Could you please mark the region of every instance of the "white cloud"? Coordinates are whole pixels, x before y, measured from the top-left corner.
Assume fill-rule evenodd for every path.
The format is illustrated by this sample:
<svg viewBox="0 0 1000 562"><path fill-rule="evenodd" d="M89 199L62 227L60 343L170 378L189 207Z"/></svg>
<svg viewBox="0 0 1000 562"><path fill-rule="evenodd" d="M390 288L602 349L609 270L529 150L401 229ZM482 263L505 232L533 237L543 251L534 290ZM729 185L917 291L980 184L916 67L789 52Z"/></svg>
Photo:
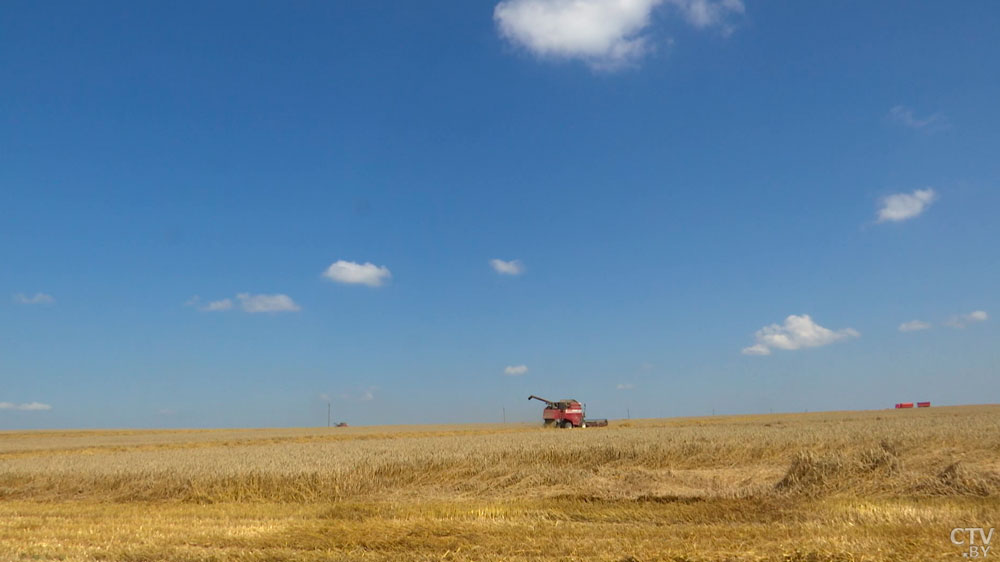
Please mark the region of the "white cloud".
<svg viewBox="0 0 1000 562"><path fill-rule="evenodd" d="M299 311L300 307L289 296L282 294L258 294L242 293L235 296L242 310L249 313ZM185 302L185 306L197 308L199 311L218 312L232 310L235 305L234 299L226 298L202 304L201 298L197 295Z"/></svg>
<svg viewBox="0 0 1000 562"><path fill-rule="evenodd" d="M13 298L16 303L30 305L37 304L46 305L55 304L55 299L51 295L39 292L31 296L28 296L22 293L15 294Z"/></svg>
<svg viewBox="0 0 1000 562"><path fill-rule="evenodd" d="M922 119L916 117L911 109L901 105L898 105L891 108L889 114L889 118L898 123L909 128L919 130L936 130L947 126L948 122L947 118L940 114L934 114Z"/></svg>
<svg viewBox="0 0 1000 562"><path fill-rule="evenodd" d="M859 333L851 327L835 331L821 326L814 322L809 315L789 315L783 325L773 324L763 327L755 333L756 344L742 350L742 354L753 355L769 355L772 349L794 350L805 348L825 346L845 339L860 337Z"/></svg>
<svg viewBox="0 0 1000 562"><path fill-rule="evenodd" d="M970 324L981 322L985 322L989 318L987 313L981 310L977 310L967 314L955 316L945 322L945 325L955 328L963 328Z"/></svg>
<svg viewBox="0 0 1000 562"><path fill-rule="evenodd" d="M890 195L882 199L882 206L878 214L878 223L889 221L896 222L914 218L923 213L926 209L936 198L936 193L932 188L916 190L912 193L900 193Z"/></svg>
<svg viewBox="0 0 1000 562"><path fill-rule="evenodd" d="M199 310L206 311L221 311L230 310L233 306L233 301L228 298L224 299L210 302L204 306L200 307L199 306Z"/></svg>
<svg viewBox="0 0 1000 562"><path fill-rule="evenodd" d="M517 276L524 272L524 264L519 260L506 261L498 259L491 259L490 262L491 267L498 273L506 275L510 275Z"/></svg>
<svg viewBox="0 0 1000 562"><path fill-rule="evenodd" d="M745 7L742 0L723 0L719 1L703 0L668 0L668 4L675 6L689 23L698 29L720 25L724 25L727 17L734 14L745 14Z"/></svg>
<svg viewBox="0 0 1000 562"><path fill-rule="evenodd" d="M698 29L723 24L727 15L744 13L743 0L503 0L495 6L494 16L500 35L513 44L524 48L539 57L583 60L594 69L615 69L635 62L652 49L645 30L650 26L653 9L664 3L677 9L685 20Z"/></svg>
<svg viewBox="0 0 1000 562"><path fill-rule="evenodd" d="M241 309L249 313L263 313L286 312L299 311L300 307L288 296L283 294L260 294L254 295L247 293L241 293L236 297L240 302Z"/></svg>
<svg viewBox="0 0 1000 562"><path fill-rule="evenodd" d="M0 402L0 410L36 411L44 411L51 410L53 406L46 404L37 402L23 403L20 404L8 402Z"/></svg>
<svg viewBox="0 0 1000 562"><path fill-rule="evenodd" d="M339 395L339 398L346 401L361 402L373 401L376 398L375 393L379 388L375 386L370 386L357 393L343 393ZM320 396L326 396L325 394Z"/></svg>
<svg viewBox="0 0 1000 562"><path fill-rule="evenodd" d="M631 390L635 388L634 384L630 383L619 383L621 384L617 384L616 389L619 390Z"/></svg>
<svg viewBox="0 0 1000 562"><path fill-rule="evenodd" d="M520 376L526 374L528 371L528 367L522 363L521 365L511 366L506 366L504 370L504 374L510 376Z"/></svg>
<svg viewBox="0 0 1000 562"><path fill-rule="evenodd" d="M762 344L756 344L742 349L741 352L746 355L770 355L771 351L768 347Z"/></svg>
<svg viewBox="0 0 1000 562"><path fill-rule="evenodd" d="M386 266L377 266L369 262L363 264L342 260L338 260L329 266L323 274L326 278L336 282L348 284L361 284L373 287L377 287L382 285L391 278L391 271Z"/></svg>
<svg viewBox="0 0 1000 562"><path fill-rule="evenodd" d="M965 316L968 321L976 322L980 322L988 320L988 314L984 311L978 310L970 313Z"/></svg>
<svg viewBox="0 0 1000 562"><path fill-rule="evenodd" d="M917 320L912 320L914 321L905 322L899 325L898 330L902 332L908 332L924 330L932 328L930 323Z"/></svg>

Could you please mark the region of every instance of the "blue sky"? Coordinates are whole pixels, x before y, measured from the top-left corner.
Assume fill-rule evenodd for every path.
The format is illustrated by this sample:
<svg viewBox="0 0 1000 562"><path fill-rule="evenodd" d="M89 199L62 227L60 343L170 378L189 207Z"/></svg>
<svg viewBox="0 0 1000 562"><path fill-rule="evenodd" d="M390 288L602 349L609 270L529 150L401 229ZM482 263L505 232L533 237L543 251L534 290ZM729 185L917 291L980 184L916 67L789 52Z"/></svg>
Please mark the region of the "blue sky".
<svg viewBox="0 0 1000 562"><path fill-rule="evenodd" d="M495 0L491 2L381 3L5 2L0 11L0 428L286 426L325 425L328 399L335 419L355 424L499 421L541 419L528 394L585 400L592 416L617 418L886 407L903 400L951 404L999 402L997 333L1000 152L1000 7L993 3L848 2L833 4L723 0Z"/></svg>

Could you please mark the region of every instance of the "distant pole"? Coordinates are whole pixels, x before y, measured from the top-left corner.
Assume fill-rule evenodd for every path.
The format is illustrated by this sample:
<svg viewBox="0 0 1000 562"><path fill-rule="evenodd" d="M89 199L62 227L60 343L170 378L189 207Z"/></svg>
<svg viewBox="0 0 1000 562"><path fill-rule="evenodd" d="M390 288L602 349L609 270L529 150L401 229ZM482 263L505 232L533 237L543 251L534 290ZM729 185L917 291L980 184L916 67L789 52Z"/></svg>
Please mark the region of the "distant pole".
<svg viewBox="0 0 1000 562"><path fill-rule="evenodd" d="M630 419L630 409L627 408L627 419Z"/></svg>
<svg viewBox="0 0 1000 562"><path fill-rule="evenodd" d="M327 426L330 427L331 425L331 403L328 402L328 422Z"/></svg>
<svg viewBox="0 0 1000 562"><path fill-rule="evenodd" d="M712 411L712 416L715 416L715 408L713 408Z"/></svg>
<svg viewBox="0 0 1000 562"><path fill-rule="evenodd" d="M506 422L505 407L502 408L503 414L503 423L505 424Z"/></svg>

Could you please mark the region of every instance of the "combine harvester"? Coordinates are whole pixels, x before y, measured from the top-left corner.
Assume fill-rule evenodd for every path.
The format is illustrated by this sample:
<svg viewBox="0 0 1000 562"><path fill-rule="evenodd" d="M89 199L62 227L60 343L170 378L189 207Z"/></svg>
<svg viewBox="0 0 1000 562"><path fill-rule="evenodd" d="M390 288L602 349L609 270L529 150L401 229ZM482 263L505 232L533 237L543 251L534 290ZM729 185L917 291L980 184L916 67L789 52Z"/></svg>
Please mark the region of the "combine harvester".
<svg viewBox="0 0 1000 562"><path fill-rule="evenodd" d="M580 402L574 399L567 399L554 402L531 394L527 400L536 399L546 404L543 414L544 426L549 427L570 428L579 427L583 428L590 427L603 427L608 425L607 419L585 419L585 408Z"/></svg>

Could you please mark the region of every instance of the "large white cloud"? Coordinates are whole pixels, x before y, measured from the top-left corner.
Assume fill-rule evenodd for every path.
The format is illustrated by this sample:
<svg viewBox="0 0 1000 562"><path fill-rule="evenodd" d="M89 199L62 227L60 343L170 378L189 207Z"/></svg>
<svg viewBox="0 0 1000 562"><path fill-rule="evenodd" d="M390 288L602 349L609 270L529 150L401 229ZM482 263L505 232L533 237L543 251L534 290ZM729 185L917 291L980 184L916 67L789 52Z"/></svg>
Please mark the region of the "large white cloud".
<svg viewBox="0 0 1000 562"><path fill-rule="evenodd" d="M773 349L794 350L805 348L825 346L846 339L860 337L859 333L851 327L835 331L824 327L814 322L809 315L790 315L785 319L784 324L773 324L763 327L755 333L756 344L742 349L742 354L753 355L769 355Z"/></svg>
<svg viewBox="0 0 1000 562"><path fill-rule="evenodd" d="M911 193L900 193L890 195L882 199L882 205L878 213L878 222L896 222L914 218L923 213L936 198L936 193L932 188L918 189Z"/></svg>
<svg viewBox="0 0 1000 562"><path fill-rule="evenodd" d="M0 410L38 411L46 411L52 409L51 405L37 402L23 403L20 404L8 402L0 402Z"/></svg>
<svg viewBox="0 0 1000 562"><path fill-rule="evenodd" d="M619 67L635 61L651 49L649 39L644 32L650 26L653 9L664 4L674 7L693 26L701 28L722 24L729 14L745 12L742 0L501 0L494 9L494 18L501 36L540 57L583 60L593 67L607 69Z"/></svg>
<svg viewBox="0 0 1000 562"><path fill-rule="evenodd" d="M261 313L290 312L299 311L300 307L287 295L281 294L259 294L241 293L236 297L244 311L250 313Z"/></svg>
<svg viewBox="0 0 1000 562"><path fill-rule="evenodd" d="M498 273L506 275L512 275L514 276L519 275L524 272L524 264L519 260L506 261L499 259L491 259L490 262L491 267Z"/></svg>
<svg viewBox="0 0 1000 562"><path fill-rule="evenodd" d="M39 292L30 296L20 293L14 295L14 301L20 304L27 304L25 305L38 304L47 305L56 303L54 297L48 294Z"/></svg>
<svg viewBox="0 0 1000 562"><path fill-rule="evenodd" d="M369 262L363 264L342 260L338 260L329 266L322 275L333 281L346 284L360 284L375 287L381 286L392 277L390 270L384 266L377 266Z"/></svg>

